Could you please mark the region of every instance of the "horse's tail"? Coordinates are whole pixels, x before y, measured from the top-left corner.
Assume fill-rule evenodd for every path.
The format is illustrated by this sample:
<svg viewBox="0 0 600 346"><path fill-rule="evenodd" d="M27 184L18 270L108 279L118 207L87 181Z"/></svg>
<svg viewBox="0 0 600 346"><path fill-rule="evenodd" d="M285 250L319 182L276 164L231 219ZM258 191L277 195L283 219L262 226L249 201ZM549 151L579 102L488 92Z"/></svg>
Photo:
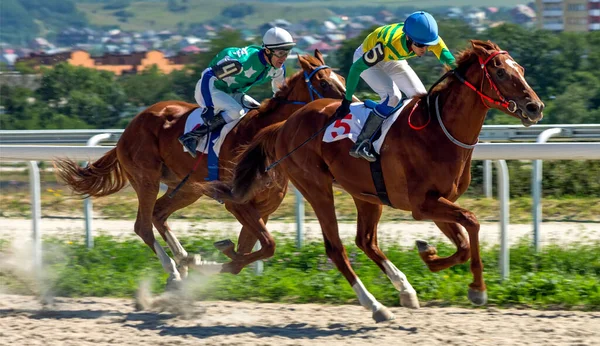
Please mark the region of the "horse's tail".
<svg viewBox="0 0 600 346"><path fill-rule="evenodd" d="M207 184L211 194L218 199L223 199L232 200L238 203L248 202L254 195L268 184L275 182L280 172L275 168L266 173L266 167L276 160L276 150L275 146L279 131L285 123L285 121L270 125L258 132L250 143L242 148L241 153L237 156L235 169L234 169L232 181L228 183L218 181L212 182Z"/></svg>
<svg viewBox="0 0 600 346"><path fill-rule="evenodd" d="M78 195L98 197L109 195L121 190L127 183L127 178L116 155L116 147L108 152L98 160L84 167L80 167L77 162L67 159L60 159L54 162L56 173L59 179L64 182Z"/></svg>

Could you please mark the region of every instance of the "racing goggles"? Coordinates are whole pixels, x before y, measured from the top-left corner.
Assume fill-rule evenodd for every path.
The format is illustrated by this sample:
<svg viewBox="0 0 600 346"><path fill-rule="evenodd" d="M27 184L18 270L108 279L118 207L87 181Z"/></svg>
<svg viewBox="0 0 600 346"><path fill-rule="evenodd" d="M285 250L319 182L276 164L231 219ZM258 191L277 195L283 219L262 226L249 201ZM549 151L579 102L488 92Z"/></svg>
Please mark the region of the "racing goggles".
<svg viewBox="0 0 600 346"><path fill-rule="evenodd" d="M287 57L290 53L291 52L290 50L274 49L272 50L271 51L273 56L274 56L277 58L283 58Z"/></svg>

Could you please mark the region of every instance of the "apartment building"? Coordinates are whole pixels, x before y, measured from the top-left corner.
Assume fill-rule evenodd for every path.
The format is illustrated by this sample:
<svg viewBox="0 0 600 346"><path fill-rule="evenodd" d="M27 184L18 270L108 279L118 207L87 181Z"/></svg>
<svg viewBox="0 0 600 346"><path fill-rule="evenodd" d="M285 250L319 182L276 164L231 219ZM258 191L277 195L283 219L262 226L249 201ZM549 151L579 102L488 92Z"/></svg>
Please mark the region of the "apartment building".
<svg viewBox="0 0 600 346"><path fill-rule="evenodd" d="M555 31L589 31L600 30L600 0L536 0L536 5L538 17L538 24L540 28Z"/></svg>

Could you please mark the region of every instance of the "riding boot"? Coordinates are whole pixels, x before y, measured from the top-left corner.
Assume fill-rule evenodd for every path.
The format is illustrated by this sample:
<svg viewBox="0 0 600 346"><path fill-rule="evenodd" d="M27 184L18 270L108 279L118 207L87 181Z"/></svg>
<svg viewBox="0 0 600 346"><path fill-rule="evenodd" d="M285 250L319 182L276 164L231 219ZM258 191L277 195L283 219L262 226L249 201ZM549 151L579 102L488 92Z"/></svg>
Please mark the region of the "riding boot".
<svg viewBox="0 0 600 346"><path fill-rule="evenodd" d="M207 123L203 124L198 128L187 133L183 135L178 138L179 142L187 149L190 155L194 158L196 158L196 149L198 145L199 140L204 136L220 128L227 123L223 118L222 113L219 113L211 120Z"/></svg>
<svg viewBox="0 0 600 346"><path fill-rule="evenodd" d="M375 112L371 112L368 117L363 127L361 132L358 137L354 145L351 149L349 153L351 157L358 158L362 158L370 162L375 162L377 158L372 151L372 139L376 131L379 129L385 118L378 116Z"/></svg>

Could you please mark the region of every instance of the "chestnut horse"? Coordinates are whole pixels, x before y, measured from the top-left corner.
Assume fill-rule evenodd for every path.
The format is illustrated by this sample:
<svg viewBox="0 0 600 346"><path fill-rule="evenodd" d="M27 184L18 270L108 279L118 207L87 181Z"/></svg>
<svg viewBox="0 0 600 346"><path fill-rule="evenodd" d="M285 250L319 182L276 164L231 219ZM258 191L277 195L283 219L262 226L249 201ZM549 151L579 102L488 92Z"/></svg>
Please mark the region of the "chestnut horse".
<svg viewBox="0 0 600 346"><path fill-rule="evenodd" d="M471 270L474 280L469 286L468 296L472 303L481 305L487 302L486 288L483 278L478 235L480 226L475 215L455 203L468 187L471 177L471 157L488 109L494 108L519 119L526 127L542 119L543 104L524 78L524 70L506 51L502 51L492 42L471 41L471 46L457 58L458 68L447 73L445 82L436 87L427 95L416 97L407 105L390 129L384 141L379 158L386 184L389 203L394 208L411 211L415 220L432 219L440 230L456 245L457 252L448 257L438 257L436 248L423 241L416 241L420 256L431 271L439 271L471 259ZM300 109L284 123L275 124L261 131L244 152L235 170L233 183L229 192L225 189L223 197L239 201L248 200L263 188L265 183L287 185L287 177L312 206L321 225L327 255L346 278L358 297L360 304L373 312L373 317L377 322L393 319L394 315L370 294L352 269L338 232L332 185L336 184L352 195L358 212L356 244L380 267L400 293L401 304L406 307L419 308L416 292L402 272L386 258L377 243L377 227L382 211L382 200L378 197L368 162L348 155L352 142L346 139L325 144L321 139L322 135L302 146L303 142L329 122L340 102L323 98ZM267 174L263 168L301 146ZM460 226L467 230L467 237Z"/></svg>
<svg viewBox="0 0 600 346"><path fill-rule="evenodd" d="M233 260L223 266L201 261L199 255L188 255L168 225L167 220L172 213L193 203L203 195L213 196L209 184L205 183L208 172L206 155L200 155L197 161L184 151L177 138L182 134L187 117L198 105L175 101L166 101L155 104L138 114L125 129L116 146L101 158L83 169L73 160L61 159L55 163L59 178L68 184L76 194L98 197L112 194L122 189L128 181L137 193L139 205L134 230L157 255L164 269L169 275L167 286L176 285L187 275L189 265L205 271L219 271L237 273L249 263L272 256L275 249L274 240L265 227L269 216L280 204L286 192L286 186L274 186L255 196L246 203L253 207L225 201L225 208L232 213L243 226L239 236L237 253L231 241L227 240L214 244ZM271 99L263 103L258 110L253 110L246 114L227 136L220 151L219 164L220 177L226 180L231 177L237 151L251 140L258 131L270 125L284 120L305 104L317 97L342 98L345 93L345 80L327 67L320 52L316 50L314 56L307 55L298 57L302 70L288 79L285 86ZM153 224L166 242L174 257L174 262L154 237ZM170 199L170 194L194 166L200 167L192 173L188 182ZM160 181L168 186L166 193L157 200ZM258 238L261 245L261 250L250 253Z"/></svg>

